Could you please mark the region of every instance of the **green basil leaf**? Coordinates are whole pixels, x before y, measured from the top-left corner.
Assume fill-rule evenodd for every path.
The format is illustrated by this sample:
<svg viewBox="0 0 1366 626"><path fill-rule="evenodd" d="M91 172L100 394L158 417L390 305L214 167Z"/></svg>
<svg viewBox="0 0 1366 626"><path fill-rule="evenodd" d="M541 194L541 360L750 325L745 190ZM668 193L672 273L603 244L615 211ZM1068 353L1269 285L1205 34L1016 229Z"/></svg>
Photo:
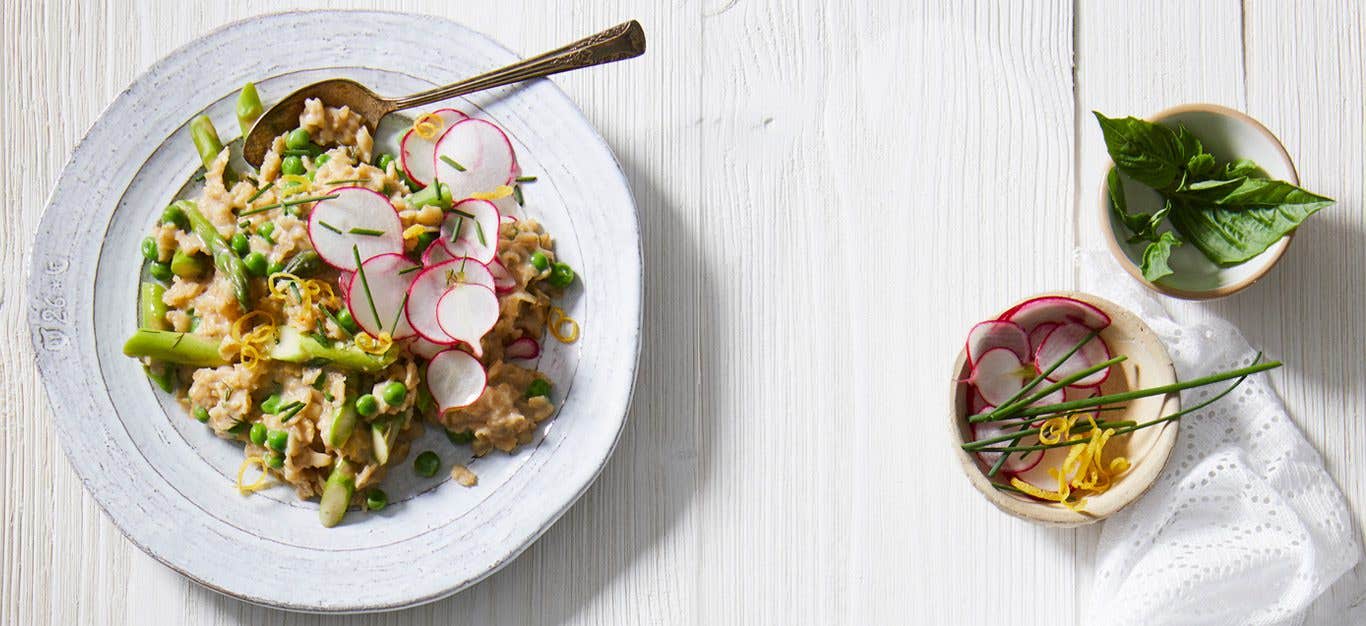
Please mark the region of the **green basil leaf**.
<svg viewBox="0 0 1366 626"><path fill-rule="evenodd" d="M1113 119L1093 111L1101 128L1107 149L1116 166L1121 172L1142 183L1160 190L1174 187L1188 162L1202 151L1201 143L1182 127L1179 132L1166 127L1133 117Z"/></svg>
<svg viewBox="0 0 1366 626"><path fill-rule="evenodd" d="M1183 245L1181 241L1170 231L1166 231L1146 247L1143 254L1141 268L1144 278L1152 282L1174 273L1168 263L1173 246Z"/></svg>
<svg viewBox="0 0 1366 626"><path fill-rule="evenodd" d="M1239 159L1226 164L1222 177L1225 179L1231 179L1243 177L1250 177L1265 178L1260 167L1254 161L1247 159Z"/></svg>
<svg viewBox="0 0 1366 626"><path fill-rule="evenodd" d="M1188 241L1194 245L1210 260L1222 266L1236 265L1257 256L1284 236L1292 231L1308 217L1322 208L1332 205L1334 201L1299 190L1299 192L1320 199L1306 202L1288 202L1272 206L1243 205L1223 206L1215 204L1189 204L1179 201L1175 210L1169 214L1170 223Z"/></svg>
<svg viewBox="0 0 1366 626"><path fill-rule="evenodd" d="M1214 171L1216 167L1216 163L1213 155L1201 152L1190 158L1187 163L1186 168L1190 176L1202 178Z"/></svg>

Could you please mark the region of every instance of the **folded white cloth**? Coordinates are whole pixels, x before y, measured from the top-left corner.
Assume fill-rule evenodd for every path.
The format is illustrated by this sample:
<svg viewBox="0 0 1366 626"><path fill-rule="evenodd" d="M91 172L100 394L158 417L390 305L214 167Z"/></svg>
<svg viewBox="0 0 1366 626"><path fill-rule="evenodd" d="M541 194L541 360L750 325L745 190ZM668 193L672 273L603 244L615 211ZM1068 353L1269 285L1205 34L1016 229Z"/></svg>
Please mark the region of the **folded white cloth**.
<svg viewBox="0 0 1366 626"><path fill-rule="evenodd" d="M1097 549L1091 608L1092 623L1123 625L1285 625L1301 623L1307 607L1359 561L1362 550L1345 499L1314 450L1292 420L1264 374L1248 378L1235 392L1201 411L1182 418L1179 437L1166 468L1148 493L1104 523ZM1157 299L1134 281L1114 279L1123 273L1109 253L1084 252L1082 288L1130 309L1143 318L1165 343L1182 380L1250 364L1256 353L1236 328L1221 319L1192 325L1175 322ZM1217 385L1183 392L1182 404L1189 407L1224 387Z"/></svg>

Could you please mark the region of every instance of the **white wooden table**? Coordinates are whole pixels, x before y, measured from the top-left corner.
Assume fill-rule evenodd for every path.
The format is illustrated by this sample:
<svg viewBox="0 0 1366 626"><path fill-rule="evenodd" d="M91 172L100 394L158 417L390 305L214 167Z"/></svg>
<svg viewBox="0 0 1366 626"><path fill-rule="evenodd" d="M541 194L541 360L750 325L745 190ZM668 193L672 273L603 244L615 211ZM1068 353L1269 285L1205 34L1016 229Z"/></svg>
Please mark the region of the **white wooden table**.
<svg viewBox="0 0 1366 626"><path fill-rule="evenodd" d="M980 498L957 472L940 425L950 362L969 323L1028 293L1077 286L1074 250L1100 246L1094 207L1105 153L1089 111L1141 115L1181 102L1208 101L1245 110L1281 135L1307 187L1340 200L1308 223L1271 277L1241 295L1213 304L1174 304L1182 317L1226 317L1288 367L1273 373L1278 389L1358 512L1366 499L1361 449L1366 445L1366 247L1363 242L1366 9L1353 2L1208 1L1134 2L840 2L761 0L394 2L390 9L448 15L529 54L634 16L646 26L650 49L642 60L557 78L616 149L638 197L647 267L646 333L634 406L619 449L597 484L539 543L500 573L447 601L396 614L323 619L256 608L200 588L137 551L101 513L62 454L32 361L21 274L45 197L72 148L110 99L160 56L224 23L303 2L5 2L0 12L3 168L0 261L4 264L0 385L0 624L199 624L904 623L917 618L942 623L1070 624L1084 614L1097 528L1052 531L1007 518ZM985 577L1013 580L1024 593L1058 585L1079 590L1073 603L1026 602L980 591ZM1335 623L1319 609L1309 623Z"/></svg>

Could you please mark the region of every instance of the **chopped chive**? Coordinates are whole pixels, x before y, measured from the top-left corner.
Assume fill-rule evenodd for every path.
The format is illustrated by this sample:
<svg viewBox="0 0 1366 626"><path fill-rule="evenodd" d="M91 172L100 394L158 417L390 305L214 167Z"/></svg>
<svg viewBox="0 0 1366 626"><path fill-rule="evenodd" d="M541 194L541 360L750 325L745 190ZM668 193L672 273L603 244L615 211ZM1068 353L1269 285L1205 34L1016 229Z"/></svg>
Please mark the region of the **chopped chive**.
<svg viewBox="0 0 1366 626"><path fill-rule="evenodd" d="M441 160L452 167L458 171L462 172L466 171L466 168L446 155L442 155L440 158Z"/></svg>
<svg viewBox="0 0 1366 626"><path fill-rule="evenodd" d="M524 206L524 199L520 184L513 186L513 196L515 200L519 206Z"/></svg>
<svg viewBox="0 0 1366 626"><path fill-rule="evenodd" d="M301 304L304 302L297 284L298 283L294 281L290 281L289 285L293 294L298 300Z"/></svg>
<svg viewBox="0 0 1366 626"><path fill-rule="evenodd" d="M352 227L347 233L369 236L380 236L384 235L384 231L380 230L356 227Z"/></svg>
<svg viewBox="0 0 1366 626"><path fill-rule="evenodd" d="M458 217L457 222L452 232L450 239L450 243L455 243L459 237L463 227L464 215Z"/></svg>
<svg viewBox="0 0 1366 626"><path fill-rule="evenodd" d="M245 212L239 214L239 218L279 208L291 206L311 202L333 199L339 197L338 193L322 196L313 196L288 200L264 206Z"/></svg>
<svg viewBox="0 0 1366 626"><path fill-rule="evenodd" d="M343 231L336 227L320 219L318 224L338 234L343 234Z"/></svg>
<svg viewBox="0 0 1366 626"><path fill-rule="evenodd" d="M366 178L356 178L352 179L346 179L330 181L320 184L327 185L331 185L351 183L368 183L370 179Z"/></svg>
<svg viewBox="0 0 1366 626"><path fill-rule="evenodd" d="M358 251L358 246L353 244L353 256L357 266L356 271L360 278L376 324L380 324L380 331L383 331L382 323L376 306L373 299L367 276L363 268L363 264Z"/></svg>
<svg viewBox="0 0 1366 626"><path fill-rule="evenodd" d="M515 178L515 182L521 183L524 182L533 182L537 181L537 176L519 176Z"/></svg>
<svg viewBox="0 0 1366 626"><path fill-rule="evenodd" d="M422 269L422 265L413 265L415 266L396 272L400 275L405 275L412 272Z"/></svg>
<svg viewBox="0 0 1366 626"><path fill-rule="evenodd" d="M318 309L324 316L330 320L348 337L352 337L354 336L339 320L331 311L320 304L316 305Z"/></svg>
<svg viewBox="0 0 1366 626"><path fill-rule="evenodd" d="M281 154L285 156L315 156L315 152L307 149L286 149Z"/></svg>
<svg viewBox="0 0 1366 626"><path fill-rule="evenodd" d="M273 188L277 182L273 181L265 187L259 189L252 195L247 199L246 204L249 205L256 200L262 195Z"/></svg>
<svg viewBox="0 0 1366 626"><path fill-rule="evenodd" d="M476 232L481 245L487 245L485 235L480 222L476 220L475 222L476 228Z"/></svg>
<svg viewBox="0 0 1366 626"><path fill-rule="evenodd" d="M406 292L402 301L396 312L391 328L397 330L400 317L405 310L409 295Z"/></svg>
<svg viewBox="0 0 1366 626"><path fill-rule="evenodd" d="M476 219L476 215L461 210L452 208L450 212L465 218Z"/></svg>
<svg viewBox="0 0 1366 626"><path fill-rule="evenodd" d="M281 422L286 423L298 414L305 406L303 402L299 401L295 401L280 410Z"/></svg>

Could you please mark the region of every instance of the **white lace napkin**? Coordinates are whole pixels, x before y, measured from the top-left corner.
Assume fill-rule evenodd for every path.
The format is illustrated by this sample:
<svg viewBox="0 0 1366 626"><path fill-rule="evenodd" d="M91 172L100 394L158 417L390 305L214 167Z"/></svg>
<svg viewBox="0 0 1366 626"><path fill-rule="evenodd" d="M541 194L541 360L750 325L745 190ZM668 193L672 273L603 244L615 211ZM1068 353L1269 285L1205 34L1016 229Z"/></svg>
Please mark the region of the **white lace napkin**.
<svg viewBox="0 0 1366 626"><path fill-rule="evenodd" d="M1167 466L1149 493L1105 522L1096 552L1096 570L1091 601L1093 623L1121 625L1299 625L1309 604L1357 563L1362 553L1345 499L1263 375L1252 376L1233 393L1203 410L1182 418L1179 437ZM1159 301L1142 286L1125 277L1113 258L1105 252L1082 253L1083 288L1138 313L1166 344L1181 380L1251 364L1256 353L1236 328L1220 320L1193 325L1174 322ZM1183 392L1182 404L1189 407L1224 387L1217 385Z"/></svg>

